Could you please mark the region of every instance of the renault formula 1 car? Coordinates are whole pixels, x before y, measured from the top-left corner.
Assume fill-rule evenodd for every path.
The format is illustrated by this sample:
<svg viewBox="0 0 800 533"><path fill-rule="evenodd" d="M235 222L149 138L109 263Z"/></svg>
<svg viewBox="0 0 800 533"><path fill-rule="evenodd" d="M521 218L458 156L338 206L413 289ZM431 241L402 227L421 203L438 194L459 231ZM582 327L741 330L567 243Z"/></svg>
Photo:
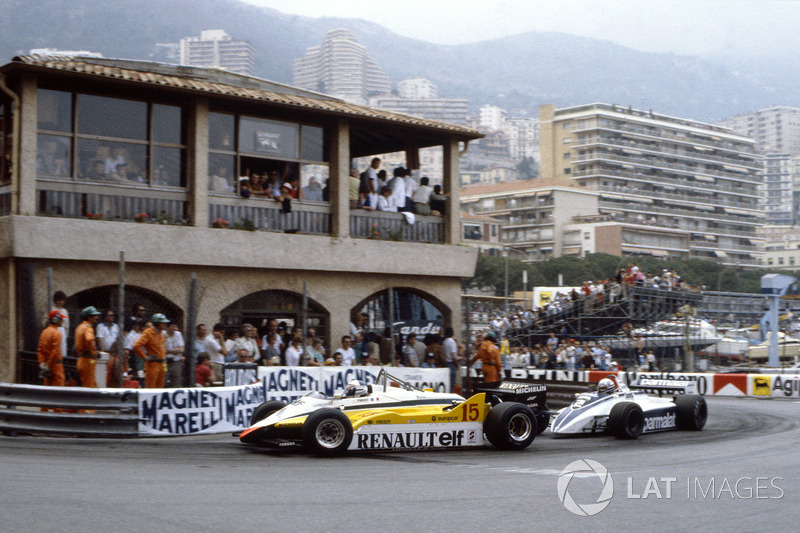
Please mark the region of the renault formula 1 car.
<svg viewBox="0 0 800 533"><path fill-rule="evenodd" d="M522 450L531 444L538 432L537 416L530 406L512 400L526 395L507 384L491 394L488 402L486 392L479 392L467 399L459 395L423 390L381 371L375 384L350 382L342 395L328 397L318 392L311 392L288 405L271 400L258 406L251 418L251 427L241 433L239 439L245 443L266 446L303 446L321 456L339 455L348 450L372 451L411 450L483 446L487 441L499 449ZM535 391L545 397L544 385Z"/></svg>
<svg viewBox="0 0 800 533"><path fill-rule="evenodd" d="M660 379L641 379L637 385L629 387L618 384L613 376L598 383L598 391L579 394L571 405L560 410L551 424L552 436L562 436L592 434L607 432L621 439L636 439L640 434L680 429L700 430L704 427L707 417L707 404L702 395L690 394L696 385L692 382ZM676 395L670 398L660 396L666 393ZM659 396L649 396L650 391L657 392ZM604 384L608 380L612 385Z"/></svg>

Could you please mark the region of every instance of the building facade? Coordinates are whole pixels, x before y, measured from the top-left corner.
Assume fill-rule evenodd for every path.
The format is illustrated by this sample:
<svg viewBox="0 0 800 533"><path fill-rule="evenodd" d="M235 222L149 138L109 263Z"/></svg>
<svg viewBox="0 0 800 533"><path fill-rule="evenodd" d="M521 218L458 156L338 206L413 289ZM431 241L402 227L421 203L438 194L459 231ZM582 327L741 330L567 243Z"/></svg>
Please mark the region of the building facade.
<svg viewBox="0 0 800 533"><path fill-rule="evenodd" d="M210 68L219 68L246 75L252 76L254 72L255 51L252 45L246 41L235 40L223 30L204 30L199 37L189 37L181 39L179 43L179 60L182 65L186 65Z"/></svg>
<svg viewBox="0 0 800 533"><path fill-rule="evenodd" d="M668 257L714 260L731 266L758 267L763 259L763 239L756 233L765 220L760 203L761 163L754 141L718 126L605 104L591 104L561 109L548 105L540 107L541 176L578 184L599 192L598 215L602 218L626 224L637 232L621 235L621 250L623 254L647 253Z"/></svg>
<svg viewBox="0 0 800 533"><path fill-rule="evenodd" d="M738 134L755 140L759 149L763 153L785 153L793 155L800 155L800 108L784 106L773 106L753 112L737 115L721 122L722 126L729 128Z"/></svg>
<svg viewBox="0 0 800 533"><path fill-rule="evenodd" d="M380 95L369 98L369 105L397 113L403 113L454 124L467 125L468 104L466 99L423 97L412 98L390 95Z"/></svg>
<svg viewBox="0 0 800 533"><path fill-rule="evenodd" d="M397 90L398 94L401 98L416 99L426 99L437 98L438 93L436 85L426 78L417 77L401 80L397 85Z"/></svg>
<svg viewBox="0 0 800 533"><path fill-rule="evenodd" d="M33 351L54 290L65 291L73 329L83 305L116 306L123 267L125 302L149 301L148 312L165 312L190 338L188 318L210 325L219 322L232 327L248 320L259 328L271 317L296 324L309 315L332 349L349 329L350 316L391 289L417 295L434 306L446 325L461 325L460 278L473 275L476 251L460 245L458 156L460 147L481 136L475 130L359 106L265 81L219 71L139 62L85 58L49 58L24 56L0 67L0 197L0 289L4 320L0 322L0 382L14 382L26 353ZM445 188L450 190L445 216L418 217L412 226L399 214L350 209L350 169L354 158L406 150L408 160L417 160L416 149L437 146L443 151ZM273 173L300 191L294 199L277 201L264 193ZM311 195L321 183L320 196Z"/></svg>
<svg viewBox="0 0 800 533"><path fill-rule="evenodd" d="M308 48L304 57L294 59L293 82L295 86L337 97L361 105L367 104L370 96L391 93L391 81L387 75L349 31L344 28L329 31L321 45Z"/></svg>

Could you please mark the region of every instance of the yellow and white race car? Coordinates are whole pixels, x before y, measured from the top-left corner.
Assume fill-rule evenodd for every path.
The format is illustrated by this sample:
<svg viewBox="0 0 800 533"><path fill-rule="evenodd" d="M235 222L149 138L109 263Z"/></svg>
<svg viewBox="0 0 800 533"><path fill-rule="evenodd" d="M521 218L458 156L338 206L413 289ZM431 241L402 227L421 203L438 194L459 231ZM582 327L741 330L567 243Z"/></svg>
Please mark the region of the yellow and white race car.
<svg viewBox="0 0 800 533"><path fill-rule="evenodd" d="M342 395L328 397L318 392L311 392L288 405L277 401L269 401L258 406L251 418L251 427L239 434L240 442L264 446L303 446L321 456L339 455L348 450L365 451L402 451L484 446L487 440L499 449L522 450L529 446L537 434L537 417L529 406L513 401L500 401L494 405L487 403L487 393L480 392L467 399L459 395L422 390L382 371L373 385L351 380Z"/></svg>

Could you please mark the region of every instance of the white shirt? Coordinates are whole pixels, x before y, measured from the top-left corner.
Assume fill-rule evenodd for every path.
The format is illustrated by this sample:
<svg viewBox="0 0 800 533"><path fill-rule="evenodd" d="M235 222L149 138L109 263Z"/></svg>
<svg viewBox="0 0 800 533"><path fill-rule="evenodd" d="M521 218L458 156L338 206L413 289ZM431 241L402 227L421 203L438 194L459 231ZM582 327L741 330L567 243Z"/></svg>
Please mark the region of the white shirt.
<svg viewBox="0 0 800 533"><path fill-rule="evenodd" d="M355 350L351 347L346 349L342 348L338 349L335 353L342 353L342 366L352 366L356 359Z"/></svg>
<svg viewBox="0 0 800 533"><path fill-rule="evenodd" d="M169 334L166 336L165 343L167 351L171 350L185 347L184 340L181 331L176 331L170 336ZM184 356L181 354L167 354L166 358L169 360L179 361Z"/></svg>
<svg viewBox="0 0 800 533"><path fill-rule="evenodd" d="M403 178L395 177L390 180L389 185L392 191L391 197L395 206L400 207L405 205L405 187Z"/></svg>
<svg viewBox="0 0 800 533"><path fill-rule="evenodd" d="M458 349L456 341L452 337L448 337L443 341L442 346L448 363L456 362L458 355Z"/></svg>
<svg viewBox="0 0 800 533"><path fill-rule="evenodd" d="M429 201L433 190L430 186L426 185L420 185L417 189L412 198L413 202L427 204Z"/></svg>
<svg viewBox="0 0 800 533"><path fill-rule="evenodd" d="M379 211L390 212L397 212L397 207L394 202L394 198L390 195L387 200L386 196L380 195L377 201L377 205L376 209Z"/></svg>
<svg viewBox="0 0 800 533"><path fill-rule="evenodd" d="M287 348L285 352L285 358L287 366L299 366L301 356L302 348L300 347L296 348L291 343Z"/></svg>
<svg viewBox="0 0 800 533"><path fill-rule="evenodd" d="M405 196L412 198L418 187L418 184L410 174L404 177L405 192Z"/></svg>
<svg viewBox="0 0 800 533"><path fill-rule="evenodd" d="M224 357L221 351L222 347L220 343L213 335L214 334L210 334L203 340L203 346L205 351L210 357L211 363L224 364Z"/></svg>
<svg viewBox="0 0 800 533"><path fill-rule="evenodd" d="M119 327L116 323L112 323L109 325L105 322L97 324L96 333L96 337L98 340L98 346L101 351L109 352L113 344L119 336Z"/></svg>

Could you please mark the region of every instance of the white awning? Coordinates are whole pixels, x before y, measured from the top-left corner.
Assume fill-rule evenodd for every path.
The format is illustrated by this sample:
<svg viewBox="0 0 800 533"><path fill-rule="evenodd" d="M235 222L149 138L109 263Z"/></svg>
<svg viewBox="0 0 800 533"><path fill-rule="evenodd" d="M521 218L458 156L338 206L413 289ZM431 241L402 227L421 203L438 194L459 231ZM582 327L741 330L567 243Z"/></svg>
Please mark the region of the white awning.
<svg viewBox="0 0 800 533"><path fill-rule="evenodd" d="M694 206L696 209L706 211L714 211L714 207L709 206L700 204Z"/></svg>
<svg viewBox="0 0 800 533"><path fill-rule="evenodd" d="M747 211L733 208L727 208L726 206L725 210L727 213L739 215L752 216L758 216L758 212L751 211Z"/></svg>
<svg viewBox="0 0 800 533"><path fill-rule="evenodd" d="M723 165L724 169L736 172L743 173L749 173L749 170L745 169L746 168L730 165Z"/></svg>
<svg viewBox="0 0 800 533"><path fill-rule="evenodd" d="M702 151L706 151L711 152L709 151L714 151L714 149L702 146L697 145L693 145L693 147L695 150Z"/></svg>
<svg viewBox="0 0 800 533"><path fill-rule="evenodd" d="M709 241L716 241L716 237L712 235L704 235L704 238Z"/></svg>
<svg viewBox="0 0 800 533"><path fill-rule="evenodd" d="M719 250L714 250L714 253L717 257L722 258L727 258L728 256L726 252Z"/></svg>
<svg viewBox="0 0 800 533"><path fill-rule="evenodd" d="M714 178L701 175L693 175L696 180L705 182L714 183L716 180Z"/></svg>
<svg viewBox="0 0 800 533"><path fill-rule="evenodd" d="M650 252L653 256L660 257L665 257L669 256L669 252L668 252L664 250L651 250Z"/></svg>

